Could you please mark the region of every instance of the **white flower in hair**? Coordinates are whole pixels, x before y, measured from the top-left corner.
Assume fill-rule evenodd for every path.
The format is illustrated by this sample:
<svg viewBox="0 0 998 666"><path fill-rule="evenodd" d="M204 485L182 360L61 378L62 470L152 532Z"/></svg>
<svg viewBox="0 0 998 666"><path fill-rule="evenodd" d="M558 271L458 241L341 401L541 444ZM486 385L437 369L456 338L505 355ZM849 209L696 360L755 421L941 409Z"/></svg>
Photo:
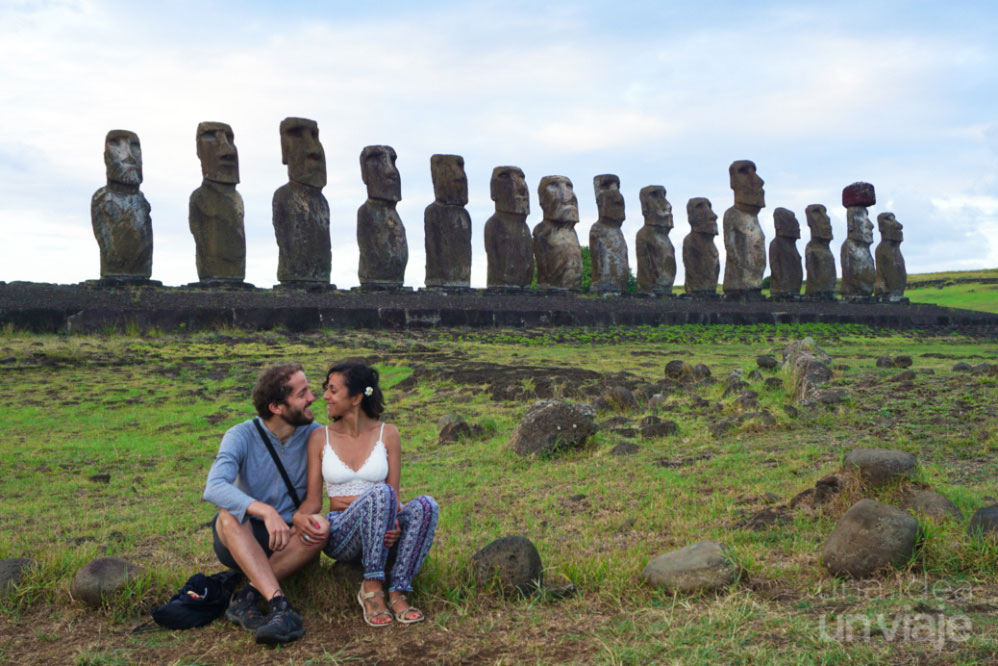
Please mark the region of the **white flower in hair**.
<svg viewBox="0 0 998 666"><path fill-rule="evenodd" d="M373 395L374 390L373 387L367 386L369 387L366 387L364 392L365 396L369 397Z"/></svg>

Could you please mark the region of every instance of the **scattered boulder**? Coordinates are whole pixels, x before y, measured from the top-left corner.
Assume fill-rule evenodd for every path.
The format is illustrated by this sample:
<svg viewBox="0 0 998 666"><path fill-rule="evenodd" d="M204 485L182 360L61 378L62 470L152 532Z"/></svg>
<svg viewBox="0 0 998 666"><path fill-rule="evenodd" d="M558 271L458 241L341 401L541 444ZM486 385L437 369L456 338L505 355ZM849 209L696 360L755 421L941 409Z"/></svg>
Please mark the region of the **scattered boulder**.
<svg viewBox="0 0 998 666"><path fill-rule="evenodd" d="M963 362L957 362L952 368L952 372L972 372L972 367L969 363Z"/></svg>
<svg viewBox="0 0 998 666"><path fill-rule="evenodd" d="M723 418L711 424L708 429L712 436L719 438L733 429L737 426L737 422L735 419L727 418Z"/></svg>
<svg viewBox="0 0 998 666"><path fill-rule="evenodd" d="M624 441L619 443L610 451L610 455L617 456L631 455L640 451L640 447L632 442Z"/></svg>
<svg viewBox="0 0 998 666"><path fill-rule="evenodd" d="M811 402L815 404L821 404L828 405L840 403L848 400L849 394L845 389L832 389L824 388L815 390L811 394Z"/></svg>
<svg viewBox="0 0 998 666"><path fill-rule="evenodd" d="M838 522L825 544L822 557L823 564L833 574L861 578L870 576L888 565L899 567L909 560L913 554L918 530L918 521L904 510L870 499L863 499L847 511Z"/></svg>
<svg viewBox="0 0 998 666"><path fill-rule="evenodd" d="M881 368L890 368L894 367L893 360L889 357L879 357L876 361L876 367Z"/></svg>
<svg viewBox="0 0 998 666"><path fill-rule="evenodd" d="M530 593L542 584L542 564L540 556L536 548L528 538L521 536L509 536L494 541L473 555L471 561L474 576L479 586L488 586L497 582L502 592L508 594L517 592Z"/></svg>
<svg viewBox="0 0 998 666"><path fill-rule="evenodd" d="M700 363L693 367L694 376L701 381L706 380L712 376L710 368L706 364Z"/></svg>
<svg viewBox="0 0 998 666"><path fill-rule="evenodd" d="M515 428L509 441L508 446L521 456L536 455L549 455L559 450L580 447L596 430L593 409L586 405L577 405L555 400L536 401L528 410L524 418Z"/></svg>
<svg viewBox="0 0 998 666"><path fill-rule="evenodd" d="M790 342L782 351L784 366L792 366L797 357L802 354L807 354L815 356L823 363L831 363L831 357L819 347L813 338L808 337L801 340Z"/></svg>
<svg viewBox="0 0 998 666"><path fill-rule="evenodd" d="M635 410L638 406L638 402L633 392L623 386L613 386L605 390L601 396L602 400L606 402L611 410L621 412Z"/></svg>
<svg viewBox="0 0 998 666"><path fill-rule="evenodd" d="M640 429L641 437L644 439L659 437L671 436L678 433L678 425L673 421L666 421L644 425Z"/></svg>
<svg viewBox="0 0 998 666"><path fill-rule="evenodd" d="M791 523L793 519L791 514L782 506L776 507L767 507L752 515L746 519L741 523L742 527L756 531L764 530L777 525L785 525Z"/></svg>
<svg viewBox="0 0 998 666"><path fill-rule="evenodd" d="M750 410L758 407L758 395L755 391L749 390L743 390L733 402L743 410Z"/></svg>
<svg viewBox="0 0 998 666"><path fill-rule="evenodd" d="M833 499L842 490L842 483L840 478L835 475L829 475L818 480L813 488L809 488L793 497L789 503L790 508L796 508L801 505L808 506L812 508L820 508Z"/></svg>
<svg viewBox="0 0 998 666"><path fill-rule="evenodd" d="M665 367L665 376L681 383L691 383L695 382L697 378L692 367L684 361L680 360L674 360L667 363Z"/></svg>
<svg viewBox="0 0 998 666"><path fill-rule="evenodd" d="M998 504L978 509L972 517L968 525L967 532L969 536L974 537L983 536L998 537Z"/></svg>
<svg viewBox="0 0 998 666"><path fill-rule="evenodd" d="M614 416L602 421L599 425L599 429L610 429L628 425L632 423L630 418L623 416Z"/></svg>
<svg viewBox="0 0 998 666"><path fill-rule="evenodd" d="M916 373L912 370L906 370L902 372L897 374L890 377L888 381L893 382L909 382L913 381L916 377Z"/></svg>
<svg viewBox="0 0 998 666"><path fill-rule="evenodd" d="M766 379L764 385L768 389L776 390L782 388L783 384L783 380L778 377L770 377Z"/></svg>
<svg viewBox="0 0 998 666"><path fill-rule="evenodd" d="M920 489L905 493L901 500L901 507L907 509L917 515L921 514L937 519L951 517L958 521L963 521L963 515L956 505L944 496L929 490Z"/></svg>
<svg viewBox="0 0 998 666"><path fill-rule="evenodd" d="M88 477L91 482L107 484L110 482L110 474L106 473L98 473L100 474L95 474Z"/></svg>
<svg viewBox="0 0 998 666"><path fill-rule="evenodd" d="M912 366L913 360L911 356L905 355L901 355L893 357L893 366L899 368L908 368Z"/></svg>
<svg viewBox="0 0 998 666"><path fill-rule="evenodd" d="M763 380L762 373L757 369L753 369L748 375L748 380L751 382L758 382Z"/></svg>
<svg viewBox="0 0 998 666"><path fill-rule="evenodd" d="M667 407L668 398L665 394L659 393L654 393L648 401L648 408L657 410Z"/></svg>
<svg viewBox="0 0 998 666"><path fill-rule="evenodd" d="M979 376L998 376L998 365L993 365L983 362L972 367L971 374Z"/></svg>
<svg viewBox="0 0 998 666"><path fill-rule="evenodd" d="M799 415L799 410L792 405L788 404L783 404L782 408L787 415L792 418L797 418Z"/></svg>
<svg viewBox="0 0 998 666"><path fill-rule="evenodd" d="M738 579L740 571L738 566L733 563L730 553L725 545L716 541L703 541L656 557L649 562L642 573L642 577L648 584L674 592L685 593L713 590L730 586Z"/></svg>
<svg viewBox="0 0 998 666"><path fill-rule="evenodd" d="M803 352L796 355L791 366L791 379L794 390L794 397L797 402L803 404L810 404L814 402L814 393L832 378L832 370L817 355Z"/></svg>
<svg viewBox="0 0 998 666"><path fill-rule="evenodd" d="M736 379L729 382L722 395L723 399L732 395L737 394L749 388L749 384L747 382Z"/></svg>
<svg viewBox="0 0 998 666"><path fill-rule="evenodd" d="M662 419L657 416L651 415L643 417L640 421L639 425L643 426L656 424L661 423Z"/></svg>
<svg viewBox="0 0 998 666"><path fill-rule="evenodd" d="M776 418L769 412L765 410L753 412L744 415L744 422L752 422L767 428L775 426L777 422Z"/></svg>
<svg viewBox="0 0 998 666"><path fill-rule="evenodd" d="M756 357L756 362L759 368L770 370L777 368L778 362L772 355L760 355Z"/></svg>
<svg viewBox="0 0 998 666"><path fill-rule="evenodd" d="M459 416L458 419L445 425L440 431L438 438L438 443L442 445L454 443L471 436L472 432L471 426Z"/></svg>
<svg viewBox="0 0 998 666"><path fill-rule="evenodd" d="M21 582L25 574L33 565L32 561L27 558L10 558L6 559L0 559L0 599L6 598L9 593L13 591L13 587Z"/></svg>
<svg viewBox="0 0 998 666"><path fill-rule="evenodd" d="M854 449L846 455L843 464L843 471L857 471L864 483L870 487L879 488L904 478L910 478L917 466L917 460L913 455L906 452L886 449Z"/></svg>
<svg viewBox="0 0 998 666"><path fill-rule="evenodd" d="M142 568L136 565L116 557L99 557L80 568L72 580L70 590L73 597L82 601L89 606L98 607L110 600L130 579L134 579L142 573Z"/></svg>

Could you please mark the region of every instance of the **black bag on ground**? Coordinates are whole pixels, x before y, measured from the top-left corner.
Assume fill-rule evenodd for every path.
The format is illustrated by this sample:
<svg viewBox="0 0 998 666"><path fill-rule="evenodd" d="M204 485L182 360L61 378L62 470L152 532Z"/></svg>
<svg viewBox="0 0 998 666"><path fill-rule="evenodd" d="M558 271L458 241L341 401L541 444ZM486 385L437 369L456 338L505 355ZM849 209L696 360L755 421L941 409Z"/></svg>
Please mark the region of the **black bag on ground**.
<svg viewBox="0 0 998 666"><path fill-rule="evenodd" d="M204 626L221 616L226 610L235 587L243 576L240 572L228 570L208 576L200 572L190 577L179 591L171 597L169 602L151 611L152 618L160 626L170 629L185 629Z"/></svg>

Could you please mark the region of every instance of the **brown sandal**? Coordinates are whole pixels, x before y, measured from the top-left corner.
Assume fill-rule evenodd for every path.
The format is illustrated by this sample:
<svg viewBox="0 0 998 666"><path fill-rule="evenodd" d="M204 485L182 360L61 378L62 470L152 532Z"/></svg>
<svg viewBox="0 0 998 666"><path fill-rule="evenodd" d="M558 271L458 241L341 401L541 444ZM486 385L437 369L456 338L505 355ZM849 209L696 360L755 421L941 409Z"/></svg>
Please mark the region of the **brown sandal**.
<svg viewBox="0 0 998 666"><path fill-rule="evenodd" d="M402 611L394 612L395 621L401 624L412 624L424 621L425 617L424 613L419 609L409 604L408 607ZM405 595L401 595L394 600L389 602L389 607L393 609L399 600L404 601L408 604ZM412 612L418 613L418 616L414 618L407 618L406 614Z"/></svg>
<svg viewBox="0 0 998 666"><path fill-rule="evenodd" d="M384 590L380 590L372 592L364 592L363 582L360 589L357 594L357 599L362 608L364 620L367 625L374 627L384 627L392 624L392 613L386 609L370 612L365 602L373 598L385 596ZM389 621L376 623L372 620L382 615L386 615L390 617Z"/></svg>

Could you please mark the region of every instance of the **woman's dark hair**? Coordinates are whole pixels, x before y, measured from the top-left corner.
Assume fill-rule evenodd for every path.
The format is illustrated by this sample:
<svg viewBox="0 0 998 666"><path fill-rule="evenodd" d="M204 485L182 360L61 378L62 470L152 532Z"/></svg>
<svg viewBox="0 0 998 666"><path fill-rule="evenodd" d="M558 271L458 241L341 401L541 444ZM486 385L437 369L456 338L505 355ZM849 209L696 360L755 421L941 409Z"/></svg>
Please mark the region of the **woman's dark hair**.
<svg viewBox="0 0 998 666"><path fill-rule="evenodd" d="M360 363L350 362L343 362L335 365L328 370L323 387L325 389L332 374L341 374L349 396L363 395L360 406L367 416L373 419L379 419L384 410L384 398L379 385L379 373L375 369ZM372 389L371 395L365 394L368 388Z"/></svg>
<svg viewBox="0 0 998 666"><path fill-rule="evenodd" d="M289 381L292 375L303 370L302 364L297 363L286 363L267 368L260 375L252 392L252 401L259 416L264 419L270 418L273 414L270 409L270 404L281 404L285 402L291 391Z"/></svg>

